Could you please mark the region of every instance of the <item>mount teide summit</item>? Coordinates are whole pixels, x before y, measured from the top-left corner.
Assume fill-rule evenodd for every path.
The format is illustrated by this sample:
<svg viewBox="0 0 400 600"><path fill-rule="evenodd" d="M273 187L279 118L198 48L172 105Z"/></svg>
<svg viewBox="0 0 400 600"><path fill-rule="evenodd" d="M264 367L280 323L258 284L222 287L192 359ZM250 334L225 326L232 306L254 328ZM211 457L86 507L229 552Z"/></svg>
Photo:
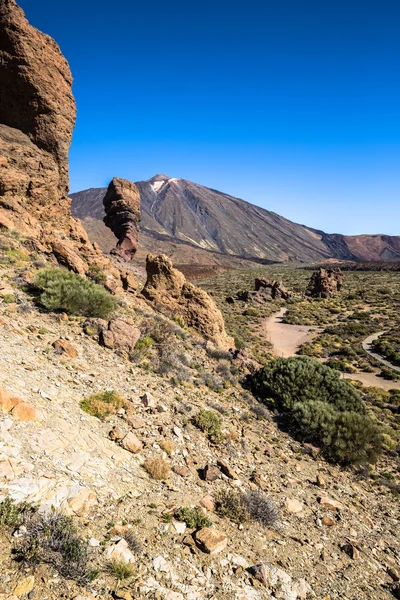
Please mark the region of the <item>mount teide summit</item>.
<svg viewBox="0 0 400 600"><path fill-rule="evenodd" d="M156 249L174 256L174 261L183 262L219 263L229 258L263 261L297 261L306 262L331 258L346 260L400 260L400 236L374 235L346 236L338 234L327 234L290 221L275 213L224 193L186 180L159 174L146 181L136 182L140 195L142 221L139 248L143 250ZM91 238L107 251L116 243L110 232L106 232L102 222L104 216L103 199L107 188L94 188L72 194L72 214L82 220Z"/></svg>

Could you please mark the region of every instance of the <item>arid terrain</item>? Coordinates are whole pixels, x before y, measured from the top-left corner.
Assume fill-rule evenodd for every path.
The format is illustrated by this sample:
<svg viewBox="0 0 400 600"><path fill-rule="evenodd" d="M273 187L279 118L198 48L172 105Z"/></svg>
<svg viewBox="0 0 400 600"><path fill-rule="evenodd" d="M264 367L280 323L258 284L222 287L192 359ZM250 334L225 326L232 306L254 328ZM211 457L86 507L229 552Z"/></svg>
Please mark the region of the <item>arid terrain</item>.
<svg viewBox="0 0 400 600"><path fill-rule="evenodd" d="M105 221L111 242L106 255L72 214L68 191L68 155L76 114L69 66L55 41L30 25L15 0L4 0L0 7L0 83L5 92L0 99L0 600L347 600L400 598L400 548L399 525L400 427L399 345L400 271L390 262L373 269L341 271L336 260L320 267L307 261L331 256L324 235L205 187L160 176L141 185L114 176L106 192ZM161 231L156 228L169 219L171 204L186 229L193 204L203 216L203 229L194 221L186 242L174 219ZM251 213L258 225L244 250L230 226ZM378 236L378 247L366 243L374 258L393 259L398 243ZM218 215L237 207L223 224L210 213L216 197L220 199ZM159 238L139 232L150 217ZM189 257L191 250L200 247L202 254ZM269 265L269 257L287 262ZM287 245L276 246L274 234ZM151 208L141 207L144 194Z"/></svg>

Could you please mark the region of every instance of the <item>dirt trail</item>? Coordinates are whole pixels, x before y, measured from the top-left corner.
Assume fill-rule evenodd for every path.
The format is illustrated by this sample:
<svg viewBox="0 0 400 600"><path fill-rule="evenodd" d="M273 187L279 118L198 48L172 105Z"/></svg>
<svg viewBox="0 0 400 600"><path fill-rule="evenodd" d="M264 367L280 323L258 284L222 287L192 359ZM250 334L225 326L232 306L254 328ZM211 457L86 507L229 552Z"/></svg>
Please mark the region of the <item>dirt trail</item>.
<svg viewBox="0 0 400 600"><path fill-rule="evenodd" d="M275 356L287 358L296 355L301 345L313 339L323 328L282 323L282 319L287 309L283 307L279 312L275 313L265 321L266 332L268 341L272 342ZM385 390L394 389L400 389L400 382L385 380L374 373L341 373L342 378L360 381L363 385L368 386L377 387ZM384 332L380 332L368 337L363 343L363 348L371 355L392 368L394 367L378 355L372 353L369 349L372 342Z"/></svg>
<svg viewBox="0 0 400 600"><path fill-rule="evenodd" d="M382 331L373 334L364 340L362 344L364 350L374 358L386 366L395 371L400 372L400 368L394 365L380 355L376 353L371 350L372 343L384 334L386 332Z"/></svg>
<svg viewBox="0 0 400 600"><path fill-rule="evenodd" d="M287 358L296 354L301 345L313 339L323 329L318 327L299 325L291 325L282 322L282 319L288 308L282 308L279 312L275 313L265 321L268 341L273 344L274 350L274 354L278 357L283 357Z"/></svg>

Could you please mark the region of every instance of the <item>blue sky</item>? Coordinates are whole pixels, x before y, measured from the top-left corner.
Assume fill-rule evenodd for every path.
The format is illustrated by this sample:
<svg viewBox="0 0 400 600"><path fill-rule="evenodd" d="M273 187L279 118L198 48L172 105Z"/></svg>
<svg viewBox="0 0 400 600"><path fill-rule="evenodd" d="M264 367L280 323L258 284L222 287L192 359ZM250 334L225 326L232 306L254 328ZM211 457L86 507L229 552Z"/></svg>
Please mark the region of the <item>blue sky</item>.
<svg viewBox="0 0 400 600"><path fill-rule="evenodd" d="M19 0L32 24L54 37L71 64L78 110L77 124L71 150L71 191L107 185L113 175L141 181L159 173L185 178L243 198L296 221L330 232L400 234L400 37L398 33L400 10L399 0L248 0L242 3L225 0L149 0L145 2L88 0Z"/></svg>

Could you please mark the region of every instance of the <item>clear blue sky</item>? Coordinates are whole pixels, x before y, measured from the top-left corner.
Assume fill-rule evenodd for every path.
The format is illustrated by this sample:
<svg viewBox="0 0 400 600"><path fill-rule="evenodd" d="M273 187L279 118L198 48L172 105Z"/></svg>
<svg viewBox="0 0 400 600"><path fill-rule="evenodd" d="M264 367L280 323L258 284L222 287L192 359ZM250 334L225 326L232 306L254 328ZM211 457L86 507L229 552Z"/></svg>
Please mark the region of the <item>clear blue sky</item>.
<svg viewBox="0 0 400 600"><path fill-rule="evenodd" d="M137 181L162 173L191 180L243 198L297 221L330 232L400 234L400 2L396 0L234 0L151 0L133 2L129 0L19 0L32 24L56 38L70 63L74 78L74 91L78 107L78 118L71 153L71 191L106 185L114 175Z"/></svg>

